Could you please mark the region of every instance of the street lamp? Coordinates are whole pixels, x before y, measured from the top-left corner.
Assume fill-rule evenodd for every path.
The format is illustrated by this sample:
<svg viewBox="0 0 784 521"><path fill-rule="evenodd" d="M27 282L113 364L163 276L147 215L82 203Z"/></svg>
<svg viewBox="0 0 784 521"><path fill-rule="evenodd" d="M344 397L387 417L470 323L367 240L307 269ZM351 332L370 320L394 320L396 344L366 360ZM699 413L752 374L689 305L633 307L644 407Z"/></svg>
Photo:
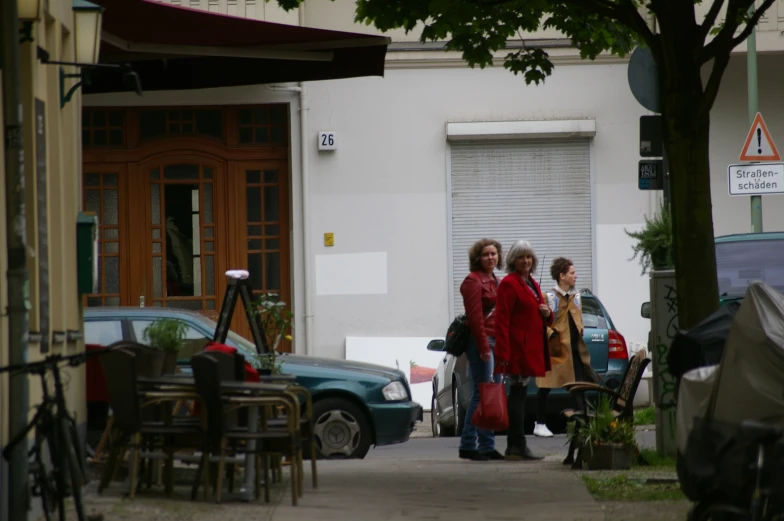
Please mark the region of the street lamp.
<svg viewBox="0 0 784 521"><path fill-rule="evenodd" d="M100 49L101 35L101 27L103 8L100 6L84 0L73 0L74 24L76 55L76 62L87 64L97 64Z"/></svg>
<svg viewBox="0 0 784 521"><path fill-rule="evenodd" d="M31 42L35 40L32 38L33 23L41 19L42 0L17 0L17 10L19 22L22 22L22 27L20 31L21 38L19 43Z"/></svg>
<svg viewBox="0 0 784 521"><path fill-rule="evenodd" d="M142 92L141 82L137 74L128 63L120 64L99 64L99 58L103 7L92 3L86 0L73 0L72 8L74 16L75 52L75 61L60 61L50 60L49 52L38 45L37 56L42 64L60 65L59 75L60 85L60 107L62 108L71 100L73 95L81 86L90 84L89 69L118 69L122 72L124 84L141 96ZM62 66L76 67L80 69L80 73L66 73ZM66 79L80 79L77 83L67 89L66 84Z"/></svg>
<svg viewBox="0 0 784 521"><path fill-rule="evenodd" d="M42 0L17 0L18 18L20 21L27 22L38 21L41 17L41 8L43 3Z"/></svg>

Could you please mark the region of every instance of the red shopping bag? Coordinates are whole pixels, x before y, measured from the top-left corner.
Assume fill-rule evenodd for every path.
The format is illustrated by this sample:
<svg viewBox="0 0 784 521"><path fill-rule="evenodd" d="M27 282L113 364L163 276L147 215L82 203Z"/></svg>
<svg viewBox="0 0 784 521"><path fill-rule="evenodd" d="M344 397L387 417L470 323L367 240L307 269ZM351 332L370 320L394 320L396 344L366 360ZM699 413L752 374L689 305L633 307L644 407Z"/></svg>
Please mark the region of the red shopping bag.
<svg viewBox="0 0 784 521"><path fill-rule="evenodd" d="M505 386L501 383L479 383L480 401L472 417L472 422L477 428L492 431L499 431L508 429L507 397Z"/></svg>

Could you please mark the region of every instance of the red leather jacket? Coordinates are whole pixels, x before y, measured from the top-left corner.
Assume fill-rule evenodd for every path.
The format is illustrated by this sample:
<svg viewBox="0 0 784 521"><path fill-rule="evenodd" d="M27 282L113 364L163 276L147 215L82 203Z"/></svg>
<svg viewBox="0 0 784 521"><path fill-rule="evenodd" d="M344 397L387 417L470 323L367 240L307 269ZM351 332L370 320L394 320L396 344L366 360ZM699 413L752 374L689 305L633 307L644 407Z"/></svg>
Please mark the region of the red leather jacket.
<svg viewBox="0 0 784 521"><path fill-rule="evenodd" d="M538 309L539 303L547 303L546 297L535 280L531 279L535 292L518 275L513 273L505 277L499 285L497 294L496 321L496 336L495 357L497 365L496 372L525 377L542 376L551 369L549 350L545 341L546 326L552 323L554 317L552 312L548 319L544 319Z"/></svg>
<svg viewBox="0 0 784 521"><path fill-rule="evenodd" d="M491 313L496 303L496 292L499 280L494 276L480 271L470 272L461 285L460 290L463 298L466 317L474 340L480 353L489 353L490 349L487 337L495 337L495 310Z"/></svg>

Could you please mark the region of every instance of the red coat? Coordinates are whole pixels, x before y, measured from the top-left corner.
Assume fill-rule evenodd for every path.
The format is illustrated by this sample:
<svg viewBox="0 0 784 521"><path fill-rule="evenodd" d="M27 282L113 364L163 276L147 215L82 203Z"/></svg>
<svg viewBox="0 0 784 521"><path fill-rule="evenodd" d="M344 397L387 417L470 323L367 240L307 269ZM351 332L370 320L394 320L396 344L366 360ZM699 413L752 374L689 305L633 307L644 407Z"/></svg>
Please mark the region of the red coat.
<svg viewBox="0 0 784 521"><path fill-rule="evenodd" d="M495 275L476 271L469 273L461 285L460 290L463 298L466 317L472 336L480 353L490 353L488 337L495 337L495 313L490 313L496 303L497 280Z"/></svg>
<svg viewBox="0 0 784 521"><path fill-rule="evenodd" d="M211 341L205 346L204 350L205 352L216 351L228 354L232 354L236 353L237 349L227 345ZM260 377L258 371L246 360L244 360L245 376L245 382L260 382Z"/></svg>
<svg viewBox="0 0 784 521"><path fill-rule="evenodd" d="M496 343L495 348L496 372L525 377L534 376L544 376L551 368L549 352L545 339L546 326L552 322L553 317L552 312L547 320L542 317L538 308L539 304L548 302L536 281L531 278L536 294L516 273L504 277L497 290L496 319ZM500 362L507 362L507 367L502 366Z"/></svg>

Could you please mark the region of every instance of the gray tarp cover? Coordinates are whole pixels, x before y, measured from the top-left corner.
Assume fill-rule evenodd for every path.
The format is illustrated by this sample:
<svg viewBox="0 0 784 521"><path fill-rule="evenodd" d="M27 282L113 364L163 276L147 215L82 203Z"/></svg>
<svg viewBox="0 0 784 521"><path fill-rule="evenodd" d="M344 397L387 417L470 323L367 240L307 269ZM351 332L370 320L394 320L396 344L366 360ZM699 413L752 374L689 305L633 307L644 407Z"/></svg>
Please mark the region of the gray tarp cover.
<svg viewBox="0 0 784 521"><path fill-rule="evenodd" d="M784 426L784 295L763 282L753 282L749 287L731 326L721 362L718 366L704 367L687 372L682 379L678 404L676 442L679 450L683 451L695 417L704 417L707 411L709 417L730 424L738 424L745 419L754 419L773 423ZM712 409L708 411L711 390L716 393Z"/></svg>
<svg viewBox="0 0 784 521"><path fill-rule="evenodd" d="M716 399L712 411L707 412L717 420L735 424L745 419L767 420L784 426L784 295L763 282L754 282L749 286L731 327L716 380Z"/></svg>
<svg viewBox="0 0 784 521"><path fill-rule="evenodd" d="M688 371L682 376L677 404L676 421L676 447L681 453L685 452L689 433L692 427L695 416L702 417L707 408L714 382L718 365L702 367Z"/></svg>

